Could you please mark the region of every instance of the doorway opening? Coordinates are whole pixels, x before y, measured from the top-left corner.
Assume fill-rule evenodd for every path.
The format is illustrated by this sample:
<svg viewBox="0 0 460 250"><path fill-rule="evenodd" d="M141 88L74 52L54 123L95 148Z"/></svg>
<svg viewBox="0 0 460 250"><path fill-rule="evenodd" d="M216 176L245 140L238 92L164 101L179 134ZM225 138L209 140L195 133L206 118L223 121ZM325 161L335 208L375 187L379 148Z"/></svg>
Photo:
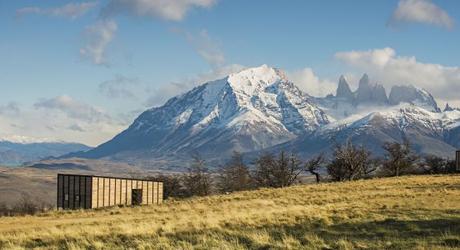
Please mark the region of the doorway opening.
<svg viewBox="0 0 460 250"><path fill-rule="evenodd" d="M142 189L132 189L132 205L137 206L137 205L141 205L142 203Z"/></svg>

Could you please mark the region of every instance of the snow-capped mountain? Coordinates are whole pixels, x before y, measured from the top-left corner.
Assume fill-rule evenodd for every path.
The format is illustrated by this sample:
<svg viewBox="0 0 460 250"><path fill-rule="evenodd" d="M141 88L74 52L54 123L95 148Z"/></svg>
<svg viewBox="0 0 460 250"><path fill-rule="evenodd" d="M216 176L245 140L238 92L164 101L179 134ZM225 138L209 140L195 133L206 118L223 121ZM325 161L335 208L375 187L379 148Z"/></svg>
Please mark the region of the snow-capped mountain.
<svg viewBox="0 0 460 250"><path fill-rule="evenodd" d="M308 157L316 154L331 152L331 145L335 143L343 143L349 140L358 145L363 145L369 150L380 155L384 153L381 146L386 142L402 142L403 138L408 138L413 145L416 151L422 154L432 154L452 158L456 149L460 146L460 111L438 112L433 112L417 106L413 104L404 103L396 106L391 106L387 108L367 114L357 114L336 122L324 126L312 133L283 144L277 145L271 150L275 151L282 150L286 150L298 153L304 157Z"/></svg>
<svg viewBox="0 0 460 250"><path fill-rule="evenodd" d="M397 86L392 88L388 98L385 88L381 85L371 82L366 74L362 77L356 90L352 91L345 77L340 77L336 94L325 97L313 97L299 90L280 70L263 65L259 67L247 69L219 80L209 82L199 86L184 94L172 98L162 106L150 109L141 114L127 129L109 141L90 151L71 155L88 158L107 158L131 161L167 162L189 159L191 154L198 153L209 159L225 159L235 150L242 152L255 152L286 149L305 156L330 150L333 141L342 142L350 139L367 147L377 153L382 153L381 146L386 141L402 141L402 137L410 137L418 151L423 153L450 154L459 145L460 131L460 111L450 108L444 112L440 111L435 100L427 91L411 86Z"/></svg>
<svg viewBox="0 0 460 250"><path fill-rule="evenodd" d="M77 143L59 142L55 142L46 139L42 140L38 140L31 138L20 136L6 136L0 138L0 165L16 166L28 162L35 161L51 157L56 157L73 152L84 151L91 149L91 148L85 145Z"/></svg>
<svg viewBox="0 0 460 250"><path fill-rule="evenodd" d="M143 152L152 156L199 153L206 156L215 157L229 154L234 150L245 152L264 149L293 139L300 135L313 131L322 126L329 123L329 117L313 102L313 98L301 91L279 70L264 65L260 67L245 70L222 79L206 83L182 95L170 99L165 105L148 110L139 116L129 128L110 141L83 155L87 157L100 157L111 156L128 152Z"/></svg>

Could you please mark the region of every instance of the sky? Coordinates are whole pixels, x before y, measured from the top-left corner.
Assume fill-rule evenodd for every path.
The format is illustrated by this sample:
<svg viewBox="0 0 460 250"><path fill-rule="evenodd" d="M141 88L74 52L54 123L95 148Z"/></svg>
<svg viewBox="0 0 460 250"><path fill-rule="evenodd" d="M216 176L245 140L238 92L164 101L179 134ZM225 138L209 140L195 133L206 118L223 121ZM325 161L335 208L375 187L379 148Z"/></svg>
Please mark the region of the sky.
<svg viewBox="0 0 460 250"><path fill-rule="evenodd" d="M0 138L19 141L60 141L79 142L95 146L109 139L127 127L142 111L162 104L168 99L200 84L246 68L265 64L284 70L292 81L311 96L324 96L335 91L339 75L345 75L353 89L357 87L357 82L363 73L368 73L372 82L383 84L389 92L390 86L411 84L429 90L442 106L446 103L460 107L460 35L459 30L460 2L456 0L355 0L351 1L311 0L103 0L86 1L65 0L0 0Z"/></svg>

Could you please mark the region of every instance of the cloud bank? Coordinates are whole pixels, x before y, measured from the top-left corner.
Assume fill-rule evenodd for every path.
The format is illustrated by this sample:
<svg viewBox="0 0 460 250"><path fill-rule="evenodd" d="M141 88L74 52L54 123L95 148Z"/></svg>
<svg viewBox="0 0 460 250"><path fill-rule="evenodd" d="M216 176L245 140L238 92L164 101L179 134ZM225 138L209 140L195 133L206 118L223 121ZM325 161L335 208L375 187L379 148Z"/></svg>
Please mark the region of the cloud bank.
<svg viewBox="0 0 460 250"><path fill-rule="evenodd" d="M16 13L19 18L25 15L31 14L51 16L58 17L63 17L71 19L75 19L84 15L89 11L97 6L97 2L84 2L80 3L69 3L65 5L59 7L51 8L46 8L34 7L36 6L22 8L17 10Z"/></svg>
<svg viewBox="0 0 460 250"><path fill-rule="evenodd" d="M108 61L106 55L106 49L109 44L113 39L118 28L117 24L115 21L108 19L103 19L90 26L86 27L85 35L88 42L85 47L80 49L80 55L85 58L91 60L94 64L101 65L108 65Z"/></svg>
<svg viewBox="0 0 460 250"><path fill-rule="evenodd" d="M145 16L157 18L169 21L179 21L183 20L188 12L195 8L208 8L214 5L216 1L214 0L110 0L108 4L101 10L101 15L105 17L121 14L125 14L139 16Z"/></svg>
<svg viewBox="0 0 460 250"><path fill-rule="evenodd" d="M400 0L397 7L388 22L388 25L393 26L398 26L402 24L411 23L418 23L434 25L442 27L449 29L452 29L454 25L454 20L449 16L447 12L433 3L429 0Z"/></svg>
<svg viewBox="0 0 460 250"><path fill-rule="evenodd" d="M458 101L458 93L460 93L460 67L450 67L438 64L424 63L417 60L416 57L401 56L397 54L395 50L391 48L383 48L364 51L354 51L340 52L335 54L335 58L350 67L359 71L368 73L376 80L388 87L395 85L404 85L409 84L424 88L432 93L436 97L446 101Z"/></svg>
<svg viewBox="0 0 460 250"><path fill-rule="evenodd" d="M321 79L314 73L313 69L307 67L299 70L289 71L285 72L288 76L289 80L296 84L301 90L310 95L319 97L321 96L325 96L329 94L334 94L337 88L337 83L333 81L326 79Z"/></svg>

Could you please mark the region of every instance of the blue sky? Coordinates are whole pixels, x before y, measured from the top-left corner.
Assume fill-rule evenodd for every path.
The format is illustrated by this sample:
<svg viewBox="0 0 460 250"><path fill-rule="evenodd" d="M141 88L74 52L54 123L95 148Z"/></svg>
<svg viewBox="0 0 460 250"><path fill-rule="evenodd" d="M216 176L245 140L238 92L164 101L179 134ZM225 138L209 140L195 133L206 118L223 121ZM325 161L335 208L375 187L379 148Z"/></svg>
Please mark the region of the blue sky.
<svg viewBox="0 0 460 250"><path fill-rule="evenodd" d="M312 95L324 95L333 91L339 75L345 74L353 86L361 74L368 72L371 79L388 87L395 84L412 84L428 89L441 103L448 102L460 105L460 101L455 92L460 90L460 35L458 31L460 16L460 2L453 0L440 1L432 0L356 0L352 1L256 0L160 0L142 1L138 0L64 1L0 0L0 123L0 137L29 137L39 139L77 141L95 145L108 139L124 128L142 111L152 106L160 105L168 98L203 82L243 68L265 64L283 69L297 85Z"/></svg>

